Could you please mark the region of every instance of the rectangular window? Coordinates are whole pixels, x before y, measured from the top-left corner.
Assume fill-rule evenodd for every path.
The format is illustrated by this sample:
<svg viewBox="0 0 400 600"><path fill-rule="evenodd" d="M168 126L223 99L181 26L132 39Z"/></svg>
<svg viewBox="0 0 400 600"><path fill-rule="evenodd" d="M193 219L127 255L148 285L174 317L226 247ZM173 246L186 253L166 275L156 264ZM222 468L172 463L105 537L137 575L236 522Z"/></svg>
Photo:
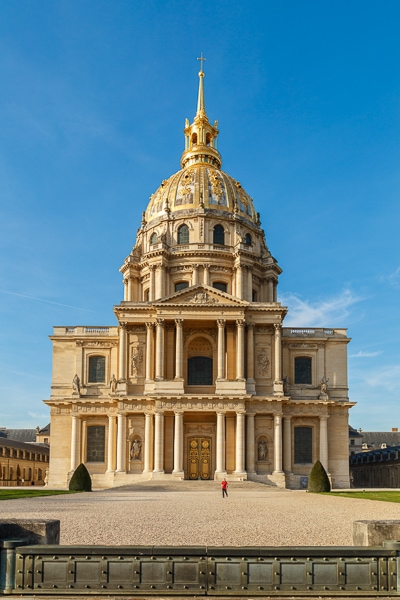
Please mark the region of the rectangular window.
<svg viewBox="0 0 400 600"><path fill-rule="evenodd" d="M105 426L88 426L87 431L87 462L105 462Z"/></svg>
<svg viewBox="0 0 400 600"><path fill-rule="evenodd" d="M308 464L312 463L312 427L294 427L294 464Z"/></svg>
<svg viewBox="0 0 400 600"><path fill-rule="evenodd" d="M312 359L309 357L296 357L295 359L294 368L295 372L294 381L295 384L312 384L312 368L311 370L312 363Z"/></svg>
<svg viewBox="0 0 400 600"><path fill-rule="evenodd" d="M105 366L106 360L104 356L90 356L89 359L89 374L88 383L105 383Z"/></svg>

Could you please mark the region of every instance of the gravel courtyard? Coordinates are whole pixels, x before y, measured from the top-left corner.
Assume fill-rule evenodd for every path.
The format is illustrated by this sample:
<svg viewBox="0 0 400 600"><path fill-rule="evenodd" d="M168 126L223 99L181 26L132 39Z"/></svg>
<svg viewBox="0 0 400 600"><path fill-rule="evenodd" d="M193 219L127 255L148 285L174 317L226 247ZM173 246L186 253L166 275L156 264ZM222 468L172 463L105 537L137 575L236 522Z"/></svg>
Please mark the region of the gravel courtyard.
<svg viewBox="0 0 400 600"><path fill-rule="evenodd" d="M233 483L229 484L229 497L223 500L218 482L199 482L163 483L152 481L125 487L79 494L5 501L0 502L0 518L47 518L61 520L61 544L152 545L279 545L352 545L352 526L354 520L400 519L400 504L315 495L300 491L282 490L253 482Z"/></svg>

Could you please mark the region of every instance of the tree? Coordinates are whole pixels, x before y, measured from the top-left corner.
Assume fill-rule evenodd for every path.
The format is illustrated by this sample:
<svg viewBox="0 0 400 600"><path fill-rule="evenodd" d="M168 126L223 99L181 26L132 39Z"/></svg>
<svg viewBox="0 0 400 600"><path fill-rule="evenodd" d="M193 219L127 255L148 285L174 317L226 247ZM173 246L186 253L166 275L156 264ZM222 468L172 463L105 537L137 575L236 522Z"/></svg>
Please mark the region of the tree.
<svg viewBox="0 0 400 600"><path fill-rule="evenodd" d="M85 465L82 462L75 470L69 483L69 491L92 491L92 484L91 477Z"/></svg>
<svg viewBox="0 0 400 600"><path fill-rule="evenodd" d="M331 488L330 482L326 471L321 462L317 460L314 465L309 476L308 481L308 491L313 493L326 492L330 492Z"/></svg>

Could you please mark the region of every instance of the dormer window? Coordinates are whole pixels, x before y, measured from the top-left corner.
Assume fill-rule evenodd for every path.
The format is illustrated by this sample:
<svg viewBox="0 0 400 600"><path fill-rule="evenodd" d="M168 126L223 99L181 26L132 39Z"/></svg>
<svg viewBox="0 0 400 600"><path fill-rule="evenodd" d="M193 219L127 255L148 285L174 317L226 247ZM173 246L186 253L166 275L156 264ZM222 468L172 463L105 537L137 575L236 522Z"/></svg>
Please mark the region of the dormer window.
<svg viewBox="0 0 400 600"><path fill-rule="evenodd" d="M155 232L153 233L152 234L150 238L150 244L155 244L157 241L157 233Z"/></svg>
<svg viewBox="0 0 400 600"><path fill-rule="evenodd" d="M219 224L218 224L214 226L213 235L213 242L214 244L223 245L225 244L225 234L223 226Z"/></svg>
<svg viewBox="0 0 400 600"><path fill-rule="evenodd" d="M245 237L244 241L245 245L250 246L252 245L252 239L250 234L248 232L245 236Z"/></svg>
<svg viewBox="0 0 400 600"><path fill-rule="evenodd" d="M191 142L192 140L192 145L196 145L197 143L197 133L193 133L192 135Z"/></svg>
<svg viewBox="0 0 400 600"><path fill-rule="evenodd" d="M177 238L178 244L188 244L189 242L189 230L188 225L184 224L180 226L178 230L178 234Z"/></svg>

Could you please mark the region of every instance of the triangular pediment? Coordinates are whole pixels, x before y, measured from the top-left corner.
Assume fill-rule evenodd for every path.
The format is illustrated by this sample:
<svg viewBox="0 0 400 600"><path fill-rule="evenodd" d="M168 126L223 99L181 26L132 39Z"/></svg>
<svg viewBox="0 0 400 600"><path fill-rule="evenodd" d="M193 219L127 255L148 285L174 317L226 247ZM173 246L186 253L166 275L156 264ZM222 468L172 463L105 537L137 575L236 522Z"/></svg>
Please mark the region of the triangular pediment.
<svg viewBox="0 0 400 600"><path fill-rule="evenodd" d="M209 286L202 284L198 284L179 291L169 296L154 302L157 305L201 305L214 305L219 304L235 306L247 306L248 302L236 298L227 293L221 291Z"/></svg>

